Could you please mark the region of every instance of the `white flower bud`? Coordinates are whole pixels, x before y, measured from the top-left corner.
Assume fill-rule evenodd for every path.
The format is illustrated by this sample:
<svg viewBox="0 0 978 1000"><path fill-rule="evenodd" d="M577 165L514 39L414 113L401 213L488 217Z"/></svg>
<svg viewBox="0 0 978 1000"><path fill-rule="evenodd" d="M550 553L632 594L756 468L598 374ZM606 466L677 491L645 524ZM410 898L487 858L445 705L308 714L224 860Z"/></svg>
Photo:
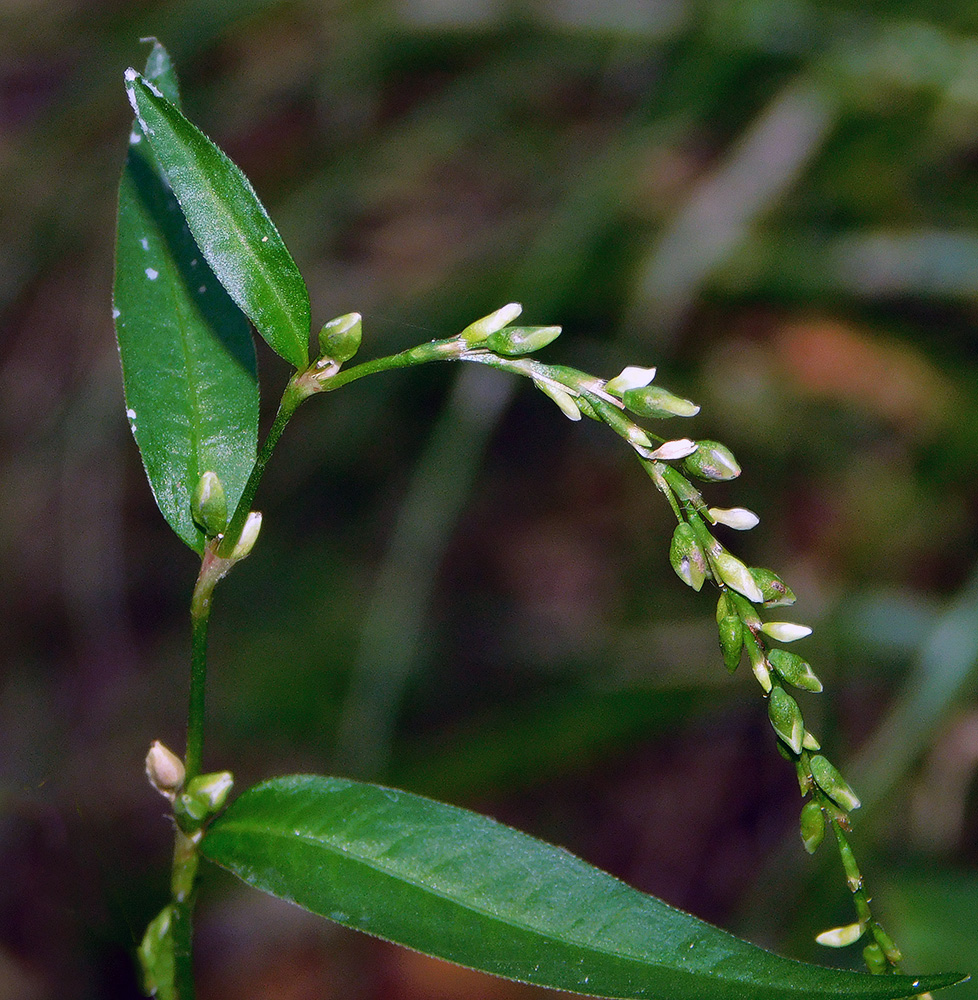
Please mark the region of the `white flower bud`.
<svg viewBox="0 0 978 1000"><path fill-rule="evenodd" d="M697 449L698 445L694 441L687 439L676 439L678 440L668 441L663 444L650 453L650 457L659 460L666 461L684 458L691 454Z"/></svg>
<svg viewBox="0 0 978 1000"><path fill-rule="evenodd" d="M759 517L753 512L745 508L733 508L727 509L710 507L708 513L715 523L720 523L737 530L748 530L754 528L759 522Z"/></svg>
<svg viewBox="0 0 978 1000"><path fill-rule="evenodd" d="M818 944L829 947L839 948L854 944L864 934L865 926L861 923L857 922L851 924L830 929L819 934L815 939Z"/></svg>
<svg viewBox="0 0 978 1000"><path fill-rule="evenodd" d="M522 312L522 305L514 302L508 304L477 320L465 328L459 335L467 343L474 346L484 341L492 334L502 329L518 317Z"/></svg>
<svg viewBox="0 0 978 1000"><path fill-rule="evenodd" d="M620 396L627 390L644 387L651 383L656 373L656 367L646 368L629 366L624 368L620 374L607 382L605 386L605 391L613 395Z"/></svg>
<svg viewBox="0 0 978 1000"><path fill-rule="evenodd" d="M145 770L150 782L156 790L166 797L172 799L175 793L182 787L185 777L185 770L183 762L157 739L151 746L145 760Z"/></svg>
<svg viewBox="0 0 978 1000"><path fill-rule="evenodd" d="M534 380L534 385L555 402L564 414L573 421L579 421L582 416L578 403L572 395L563 389L551 383L540 380Z"/></svg>
<svg viewBox="0 0 978 1000"><path fill-rule="evenodd" d="M233 549L229 558L235 561L241 560L250 554L260 532L262 520L262 513L255 511L251 511L247 518L239 539Z"/></svg>
<svg viewBox="0 0 978 1000"><path fill-rule="evenodd" d="M745 564L728 552L724 550L713 557L717 573L723 582L752 602L760 604L763 600L763 595Z"/></svg>
<svg viewBox="0 0 978 1000"><path fill-rule="evenodd" d="M810 627L790 622L768 622L761 625L761 631L778 642L792 642L808 636L813 632ZM757 600L763 600L763 596Z"/></svg>

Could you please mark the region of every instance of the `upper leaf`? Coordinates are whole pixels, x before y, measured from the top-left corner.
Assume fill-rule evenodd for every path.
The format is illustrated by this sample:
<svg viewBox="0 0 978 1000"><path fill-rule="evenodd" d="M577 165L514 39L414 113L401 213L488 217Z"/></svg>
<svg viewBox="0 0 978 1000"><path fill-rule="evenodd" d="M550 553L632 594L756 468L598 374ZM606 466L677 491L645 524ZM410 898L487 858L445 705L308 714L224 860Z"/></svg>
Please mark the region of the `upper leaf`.
<svg viewBox="0 0 978 1000"><path fill-rule="evenodd" d="M147 80L131 69L126 71L127 90L131 104L170 185L183 210L198 246L219 280L273 350L297 368L307 367L310 326L310 304L306 286L278 231L242 171Z"/></svg>
<svg viewBox="0 0 978 1000"><path fill-rule="evenodd" d="M956 983L961 976L875 976L802 964L768 953L636 890L567 853L480 815L401 791L334 778L301 775L275 779L248 790L207 831L200 847L204 855L259 889L294 902L331 920L463 965L526 982L603 997L673 1000L825 1000L843 997L876 1000L902 997Z"/></svg>
<svg viewBox="0 0 978 1000"><path fill-rule="evenodd" d="M210 470L218 475L233 510L256 460L259 400L254 347L247 319L232 301L203 258L137 121L133 123L127 160L120 185L113 310L123 372L128 418L159 508L180 539L201 553L205 536L192 518L191 499L202 474ZM174 101L178 100L177 82L165 49L156 43L147 63L147 73Z"/></svg>

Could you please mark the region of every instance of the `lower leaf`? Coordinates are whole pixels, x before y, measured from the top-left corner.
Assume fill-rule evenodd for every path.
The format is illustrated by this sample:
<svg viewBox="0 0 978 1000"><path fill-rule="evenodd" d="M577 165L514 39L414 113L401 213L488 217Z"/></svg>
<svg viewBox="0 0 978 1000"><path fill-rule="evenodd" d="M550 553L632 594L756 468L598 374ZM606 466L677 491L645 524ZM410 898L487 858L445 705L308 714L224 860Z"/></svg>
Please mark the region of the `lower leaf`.
<svg viewBox="0 0 978 1000"><path fill-rule="evenodd" d="M923 977L877 976L823 968L784 959L738 939L629 886L564 851L477 814L401 791L336 778L297 775L274 779L248 790L209 828L201 844L202 854L257 888L348 926L462 965L525 982L602 997L674 1000L783 1000L787 998L899 998L953 984L962 977L952 974Z"/></svg>

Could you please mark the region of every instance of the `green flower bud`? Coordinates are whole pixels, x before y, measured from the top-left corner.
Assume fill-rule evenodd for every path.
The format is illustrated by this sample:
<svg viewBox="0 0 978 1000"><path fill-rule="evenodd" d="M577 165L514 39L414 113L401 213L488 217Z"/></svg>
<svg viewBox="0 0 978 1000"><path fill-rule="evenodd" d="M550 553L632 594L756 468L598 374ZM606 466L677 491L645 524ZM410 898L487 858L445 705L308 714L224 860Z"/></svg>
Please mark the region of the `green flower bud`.
<svg viewBox="0 0 978 1000"><path fill-rule="evenodd" d="M321 356L342 364L354 357L360 348L362 333L362 315L354 312L336 318L324 324L319 334L319 344Z"/></svg>
<svg viewBox="0 0 978 1000"><path fill-rule="evenodd" d="M822 683L812 670L809 664L797 654L776 648L771 650L768 655L769 663L786 682L798 688L814 692L822 691Z"/></svg>
<svg viewBox="0 0 978 1000"><path fill-rule="evenodd" d="M803 741L803 748L810 751L817 751L821 748L819 742L813 734L806 729Z"/></svg>
<svg viewBox="0 0 978 1000"><path fill-rule="evenodd" d="M684 522L677 525L672 538L669 556L671 564L679 578L698 593L709 573L707 559L691 527Z"/></svg>
<svg viewBox="0 0 978 1000"><path fill-rule="evenodd" d="M810 854L814 854L822 842L826 827L824 814L818 803L814 800L809 800L803 806L800 817L800 832L805 850Z"/></svg>
<svg viewBox="0 0 978 1000"><path fill-rule="evenodd" d="M770 622L762 624L761 629L764 633L777 641L784 642L792 642L808 636L813 632L810 627L790 622Z"/></svg>
<svg viewBox="0 0 978 1000"><path fill-rule="evenodd" d="M165 990L167 984L173 984L175 972L175 959L174 940L171 931L172 922L175 910L173 905L169 904L150 922L137 951L139 961L143 976L144 993L148 996L155 996L161 989Z"/></svg>
<svg viewBox="0 0 978 1000"><path fill-rule="evenodd" d="M882 948L875 941L866 945L862 953L867 968L872 974L879 975L888 972L888 964Z"/></svg>
<svg viewBox="0 0 978 1000"><path fill-rule="evenodd" d="M874 923L872 927L873 936L887 959L891 964L895 965L903 960L903 956L900 950L895 943L878 923Z"/></svg>
<svg viewBox="0 0 978 1000"><path fill-rule="evenodd" d="M725 666L729 673L734 673L739 665L743 646L743 624L736 614L723 616L718 623L719 642Z"/></svg>
<svg viewBox="0 0 978 1000"><path fill-rule="evenodd" d="M741 468L730 450L721 443L705 440L698 442L697 450L685 459L684 466L689 473L699 478L709 481L723 481L733 479L740 475Z"/></svg>
<svg viewBox="0 0 978 1000"><path fill-rule="evenodd" d="M752 671L765 694L769 693L772 689L772 681L765 656L749 628L743 630L743 636L744 646L750 660Z"/></svg>
<svg viewBox="0 0 978 1000"><path fill-rule="evenodd" d="M461 331L459 337L472 347L481 344L491 335L509 324L522 313L522 305L518 303L510 303L477 320Z"/></svg>
<svg viewBox="0 0 978 1000"><path fill-rule="evenodd" d="M779 576L768 569L751 567L750 572L764 595L763 607L771 607L795 604L795 595Z"/></svg>
<svg viewBox="0 0 978 1000"><path fill-rule="evenodd" d="M646 368L634 366L628 366L617 376L608 381L604 388L607 393L621 397L624 392L649 385L656 375L656 367Z"/></svg>
<svg viewBox="0 0 978 1000"><path fill-rule="evenodd" d="M795 700L780 686L773 686L769 696L768 707L769 718L775 731L784 742L796 755L801 753L805 730L801 711Z"/></svg>
<svg viewBox="0 0 978 1000"><path fill-rule="evenodd" d="M598 396L589 396L589 401L600 417L609 427L629 442L633 447L650 448L651 442L646 433L617 407Z"/></svg>
<svg viewBox="0 0 978 1000"><path fill-rule="evenodd" d="M208 538L213 538L224 530L227 524L227 503L224 489L220 479L214 471L206 471L201 475L191 500L191 512L194 522L204 531Z"/></svg>
<svg viewBox="0 0 978 1000"><path fill-rule="evenodd" d="M534 380L534 384L539 390L552 399L569 419L579 421L582 415L581 410L576 399L570 393L552 383L541 380Z"/></svg>
<svg viewBox="0 0 978 1000"><path fill-rule="evenodd" d="M729 593L725 590L721 590L718 599L716 613L716 620L718 625L725 618L729 616L736 616L736 610Z"/></svg>
<svg viewBox="0 0 978 1000"><path fill-rule="evenodd" d="M847 811L853 810L860 807L860 801L853 791L843 778L838 770L822 755L813 755L810 761L811 773L816 783L834 802Z"/></svg>
<svg viewBox="0 0 978 1000"><path fill-rule="evenodd" d="M738 530L750 530L759 523L759 518L755 513L745 508L734 508L726 509L711 507L707 513L714 523L720 523L728 527Z"/></svg>
<svg viewBox="0 0 978 1000"><path fill-rule="evenodd" d="M752 603L734 591L728 591L728 597L732 604L735 613L739 616L746 627L755 631L760 629L761 621L757 611Z"/></svg>
<svg viewBox="0 0 978 1000"><path fill-rule="evenodd" d="M229 558L235 561L243 559L249 555L256 541L260 531L262 522L262 513L253 510L248 515L240 537L233 549Z"/></svg>
<svg viewBox="0 0 978 1000"><path fill-rule="evenodd" d="M622 393L623 402L629 410L639 416L658 419L678 416L689 417L699 413L700 407L690 401L677 396L663 388L648 385L643 387L628 389Z"/></svg>
<svg viewBox="0 0 978 1000"><path fill-rule="evenodd" d="M586 394L582 394L574 399L575 402L581 414L588 417L593 420L601 421L601 417Z"/></svg>
<svg viewBox="0 0 978 1000"><path fill-rule="evenodd" d="M562 328L558 326L540 326L538 327L506 327L490 334L485 343L486 347L499 354L509 356L519 356L529 354L548 345L560 335Z"/></svg>
<svg viewBox="0 0 978 1000"><path fill-rule="evenodd" d="M217 813L224 806L233 784L233 776L227 771L196 776L190 781L175 803L174 812L178 815L199 823Z"/></svg>
<svg viewBox="0 0 978 1000"><path fill-rule="evenodd" d="M172 800L175 794L182 787L185 777L185 770L183 762L157 739L151 746L145 761L145 770L151 784L159 793Z"/></svg>
<svg viewBox="0 0 978 1000"><path fill-rule="evenodd" d="M713 562L717 574L724 583L754 603L761 603L763 596L745 564L724 549L713 555Z"/></svg>
<svg viewBox="0 0 978 1000"><path fill-rule="evenodd" d="M844 947L855 943L864 933L865 927L862 923L858 922L844 926L833 928L819 934L816 938L817 943L824 946L838 948Z"/></svg>

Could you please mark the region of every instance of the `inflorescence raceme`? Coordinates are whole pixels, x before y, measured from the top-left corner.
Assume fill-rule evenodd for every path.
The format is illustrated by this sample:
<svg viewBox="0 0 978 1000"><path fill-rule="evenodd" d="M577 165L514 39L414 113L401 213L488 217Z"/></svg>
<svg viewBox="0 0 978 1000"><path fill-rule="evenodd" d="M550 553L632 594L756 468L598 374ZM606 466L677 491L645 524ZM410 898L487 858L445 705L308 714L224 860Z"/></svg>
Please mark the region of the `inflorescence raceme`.
<svg viewBox="0 0 978 1000"><path fill-rule="evenodd" d="M695 416L700 406L653 384L656 368L628 367L608 381L565 366L544 364L528 356L553 341L562 332L558 326L527 327L510 325L522 313L519 304L513 302L472 323L454 338L426 343L387 360L390 367L440 360L472 361L527 377L573 421L585 416L604 423L629 443L650 478L669 503L677 521L670 545L670 563L681 580L697 592L711 579L719 591L716 614L720 650L727 671L735 672L745 655L767 701L768 713L780 753L794 765L803 799L799 828L805 851L815 853L829 826L833 830L858 919L851 924L825 931L816 938L823 946L842 947L867 938L863 955L870 972L894 971L901 958L898 948L874 918L860 872L847 839L850 812L860 806L859 799L837 769L822 752L817 738L806 728L799 703L789 689L819 693L823 686L805 658L780 647L810 635L810 627L787 621L763 621L760 611L793 604L796 596L774 571L745 565L710 533L714 524L747 531L758 524L758 516L748 509L710 507L690 479L714 483L737 478L742 469L729 449L717 441L659 436L636 422L636 418L656 420ZM304 375L308 393L328 391L377 369L372 361L341 372L341 366L355 354L360 342L360 315L350 314L327 323L320 338L322 356Z"/></svg>

